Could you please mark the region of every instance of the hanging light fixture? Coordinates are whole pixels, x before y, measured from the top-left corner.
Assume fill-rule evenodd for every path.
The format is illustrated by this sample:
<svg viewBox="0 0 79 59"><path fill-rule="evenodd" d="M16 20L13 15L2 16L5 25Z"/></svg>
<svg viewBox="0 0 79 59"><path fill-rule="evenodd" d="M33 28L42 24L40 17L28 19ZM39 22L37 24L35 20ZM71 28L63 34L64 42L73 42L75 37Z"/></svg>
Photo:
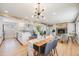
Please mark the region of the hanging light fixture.
<svg viewBox="0 0 79 59"><path fill-rule="evenodd" d="M37 3L37 8L36 6L35 11L33 17L38 20L44 19L44 14L43 16L44 8L41 8L41 7L40 3Z"/></svg>

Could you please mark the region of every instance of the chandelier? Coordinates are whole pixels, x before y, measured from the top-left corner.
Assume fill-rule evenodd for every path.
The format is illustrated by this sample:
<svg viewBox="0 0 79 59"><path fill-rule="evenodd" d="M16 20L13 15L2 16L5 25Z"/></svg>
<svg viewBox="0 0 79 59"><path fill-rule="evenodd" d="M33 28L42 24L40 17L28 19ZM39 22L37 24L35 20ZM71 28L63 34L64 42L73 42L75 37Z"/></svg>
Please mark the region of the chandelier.
<svg viewBox="0 0 79 59"><path fill-rule="evenodd" d="M40 3L37 3L37 8L36 6L35 11L33 17L38 20L44 19L45 18L43 14L44 10L44 8L41 8L41 7Z"/></svg>

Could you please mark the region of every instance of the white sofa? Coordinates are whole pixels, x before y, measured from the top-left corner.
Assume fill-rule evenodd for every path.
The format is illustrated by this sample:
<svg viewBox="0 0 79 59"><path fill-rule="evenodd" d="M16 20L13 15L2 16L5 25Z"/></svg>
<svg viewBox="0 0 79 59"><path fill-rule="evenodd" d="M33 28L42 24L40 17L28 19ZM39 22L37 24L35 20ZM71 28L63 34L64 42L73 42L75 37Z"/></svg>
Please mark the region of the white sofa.
<svg viewBox="0 0 79 59"><path fill-rule="evenodd" d="M29 32L19 32L18 35L18 39L23 45L27 44L27 40L28 42L30 35L31 37L31 33Z"/></svg>

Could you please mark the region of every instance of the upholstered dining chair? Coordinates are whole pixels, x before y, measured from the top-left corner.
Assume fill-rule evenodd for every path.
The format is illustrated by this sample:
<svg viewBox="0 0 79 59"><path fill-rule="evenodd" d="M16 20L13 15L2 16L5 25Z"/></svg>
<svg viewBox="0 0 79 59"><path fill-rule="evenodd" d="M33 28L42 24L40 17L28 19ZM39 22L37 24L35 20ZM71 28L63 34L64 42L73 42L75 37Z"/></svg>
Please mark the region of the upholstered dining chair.
<svg viewBox="0 0 79 59"><path fill-rule="evenodd" d="M52 56L56 53L57 57L58 56L57 49L56 48L58 40L58 37L56 37L54 38L46 44L45 43L42 47L41 45L41 50L40 55L45 56L53 55ZM38 55L38 50L36 46L36 49L34 45L34 49L37 51L36 55ZM53 54L53 52L54 52L54 53Z"/></svg>
<svg viewBox="0 0 79 59"><path fill-rule="evenodd" d="M58 56L57 49L56 48L58 40L58 38L54 38L52 41L48 42L45 48L45 54L44 55L46 56L52 54L50 55L54 55L56 52L57 57ZM53 53L53 52L54 52L55 53Z"/></svg>

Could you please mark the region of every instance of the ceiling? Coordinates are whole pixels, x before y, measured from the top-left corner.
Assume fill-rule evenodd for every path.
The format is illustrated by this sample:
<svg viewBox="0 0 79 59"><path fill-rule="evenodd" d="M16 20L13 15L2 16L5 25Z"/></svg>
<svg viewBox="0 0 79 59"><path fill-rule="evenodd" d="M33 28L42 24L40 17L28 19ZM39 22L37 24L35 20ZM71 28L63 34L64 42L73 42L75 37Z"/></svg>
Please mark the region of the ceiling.
<svg viewBox="0 0 79 59"><path fill-rule="evenodd" d="M70 22L74 21L76 17L79 10L79 4L77 3L41 3L41 7L46 9L45 10L43 13L44 17L45 15L45 20L41 20L41 22L51 25L57 23ZM29 20L35 21L33 20L36 20L32 17L34 13L35 9L34 9L36 5L35 3L0 3L0 12L8 11L8 14L11 15L19 17L24 17L25 19L25 17Z"/></svg>

